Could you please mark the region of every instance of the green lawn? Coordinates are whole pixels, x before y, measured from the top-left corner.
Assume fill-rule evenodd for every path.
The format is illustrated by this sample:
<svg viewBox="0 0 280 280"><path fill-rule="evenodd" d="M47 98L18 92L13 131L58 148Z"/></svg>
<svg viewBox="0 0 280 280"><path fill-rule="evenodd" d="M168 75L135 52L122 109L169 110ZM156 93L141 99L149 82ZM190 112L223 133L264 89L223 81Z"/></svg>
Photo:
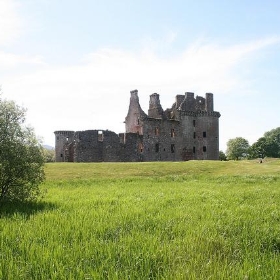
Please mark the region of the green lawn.
<svg viewBox="0 0 280 280"><path fill-rule="evenodd" d="M1 205L0 234L0 279L243 279L280 279L280 160L265 160L262 164L252 161L229 162L205 161L143 163L67 163L47 164L46 169L46 181L42 187L46 192L45 196L39 203L24 205Z"/></svg>

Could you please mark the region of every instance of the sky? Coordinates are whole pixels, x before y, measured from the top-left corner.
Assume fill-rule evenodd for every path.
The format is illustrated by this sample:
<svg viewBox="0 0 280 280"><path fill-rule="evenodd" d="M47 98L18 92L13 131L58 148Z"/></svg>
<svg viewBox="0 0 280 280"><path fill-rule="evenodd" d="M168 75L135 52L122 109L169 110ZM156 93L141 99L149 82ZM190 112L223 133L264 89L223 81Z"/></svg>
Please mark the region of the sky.
<svg viewBox="0 0 280 280"><path fill-rule="evenodd" d="M280 126L280 0L261 1L257 0L214 1L173 0L0 0L0 85L2 89L2 98L13 100L19 105L27 108L27 124L33 127L37 136L41 138L44 144L54 146L54 130L65 130L109 129L118 133L126 131L124 121L127 114L131 90L137 89L142 109L147 113L149 102L149 96L153 93L159 93L163 109L170 108L175 101L175 96L190 92L204 97L206 92L214 93L214 110L220 112L220 150L225 151L227 140L241 136L252 144L266 132Z"/></svg>

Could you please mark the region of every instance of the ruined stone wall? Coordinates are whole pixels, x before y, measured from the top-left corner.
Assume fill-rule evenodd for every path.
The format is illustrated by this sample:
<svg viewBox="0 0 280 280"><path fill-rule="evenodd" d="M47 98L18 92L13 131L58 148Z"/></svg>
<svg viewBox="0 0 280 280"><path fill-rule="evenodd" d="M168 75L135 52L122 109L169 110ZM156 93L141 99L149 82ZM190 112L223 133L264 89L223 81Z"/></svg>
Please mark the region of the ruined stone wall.
<svg viewBox="0 0 280 280"><path fill-rule="evenodd" d="M174 161L191 160L195 159L200 160L217 160L219 157L219 121L220 113L214 111L213 97L213 93L206 93L205 98L200 96L194 97L194 93L186 91L185 95L177 95L175 101L172 107L163 111L158 94L154 93L150 97L148 115L143 111L139 103L138 90L131 91L130 103L127 115L125 119L126 132L118 135L112 131L104 130L91 130L74 132L72 131L56 131L56 162L66 161L85 162L110 162L125 161L129 162L142 161Z"/></svg>
<svg viewBox="0 0 280 280"><path fill-rule="evenodd" d="M144 121L144 128L143 143L144 151L143 155L144 161L170 161L181 160L180 155L180 149L177 143L180 138L180 127L178 121L157 119L148 118L148 119Z"/></svg>
<svg viewBox="0 0 280 280"><path fill-rule="evenodd" d="M85 131L80 131L75 133L75 149L74 162L98 162L107 161L109 162L120 161L120 140L119 136L115 133L111 131L105 130L89 130Z"/></svg>

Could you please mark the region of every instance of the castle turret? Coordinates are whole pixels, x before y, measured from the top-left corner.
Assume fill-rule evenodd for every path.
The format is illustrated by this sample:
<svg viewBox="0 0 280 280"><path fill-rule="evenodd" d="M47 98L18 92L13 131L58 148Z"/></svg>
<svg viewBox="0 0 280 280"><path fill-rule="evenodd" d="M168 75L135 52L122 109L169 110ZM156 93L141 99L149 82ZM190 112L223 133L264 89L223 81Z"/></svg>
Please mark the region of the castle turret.
<svg viewBox="0 0 280 280"><path fill-rule="evenodd" d="M149 105L148 116L152 118L162 118L164 114L162 107L160 103L159 94L155 93L154 92L151 96L150 94L150 100Z"/></svg>
<svg viewBox="0 0 280 280"><path fill-rule="evenodd" d="M74 131L56 131L54 132L55 136L55 161L58 162L62 162L66 161L66 151L65 146L72 142L73 140L74 135Z"/></svg>
<svg viewBox="0 0 280 280"><path fill-rule="evenodd" d="M138 90L134 90L130 92L131 94L129 108L128 113L125 119L126 129L126 133L137 133L141 135L143 134L143 130L142 128L143 126L142 119L148 116L145 113L142 109L139 103Z"/></svg>
<svg viewBox="0 0 280 280"><path fill-rule="evenodd" d="M206 93L206 111L210 112L214 111L213 100L213 94L211 93Z"/></svg>

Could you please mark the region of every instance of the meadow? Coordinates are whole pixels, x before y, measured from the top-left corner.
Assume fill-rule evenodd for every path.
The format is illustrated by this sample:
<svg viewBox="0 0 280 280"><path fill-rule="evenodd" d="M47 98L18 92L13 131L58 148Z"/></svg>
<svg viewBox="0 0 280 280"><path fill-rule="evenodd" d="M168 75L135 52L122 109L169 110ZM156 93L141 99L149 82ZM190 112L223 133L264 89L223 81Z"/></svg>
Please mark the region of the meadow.
<svg viewBox="0 0 280 280"><path fill-rule="evenodd" d="M265 160L262 164L252 161L231 161L227 162L211 161L130 163L55 163L46 165L46 182L42 185L45 195L39 202L26 204L5 204L0 206L0 279L171 279L280 279L280 160Z"/></svg>

